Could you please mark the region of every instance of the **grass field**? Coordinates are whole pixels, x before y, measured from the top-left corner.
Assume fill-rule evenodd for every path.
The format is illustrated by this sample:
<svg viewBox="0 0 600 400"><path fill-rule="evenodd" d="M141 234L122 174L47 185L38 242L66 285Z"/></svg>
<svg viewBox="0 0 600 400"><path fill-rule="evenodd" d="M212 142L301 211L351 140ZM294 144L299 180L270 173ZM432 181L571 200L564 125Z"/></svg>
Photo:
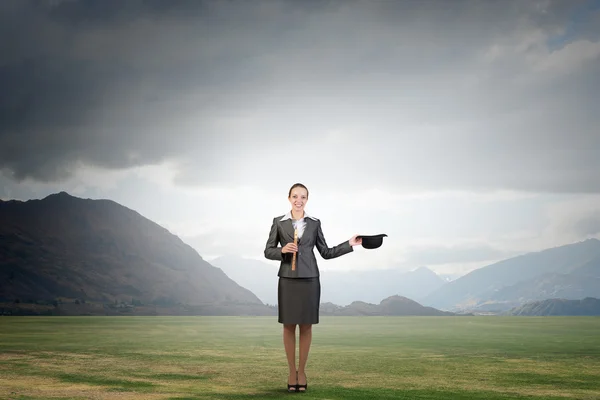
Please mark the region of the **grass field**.
<svg viewBox="0 0 600 400"><path fill-rule="evenodd" d="M322 317L321 323L313 328L313 343L307 367L308 392L292 394L286 393L287 366L281 338L281 327L274 318L232 317L0 317L0 399L271 399L298 396L309 399L528 399L600 399L600 318L588 317Z"/></svg>

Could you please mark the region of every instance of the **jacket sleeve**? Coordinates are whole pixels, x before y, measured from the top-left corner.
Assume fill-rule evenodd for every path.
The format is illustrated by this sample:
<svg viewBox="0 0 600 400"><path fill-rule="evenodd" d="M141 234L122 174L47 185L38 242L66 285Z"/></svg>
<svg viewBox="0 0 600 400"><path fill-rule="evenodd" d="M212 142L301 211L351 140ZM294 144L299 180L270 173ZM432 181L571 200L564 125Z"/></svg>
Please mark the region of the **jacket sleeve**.
<svg viewBox="0 0 600 400"><path fill-rule="evenodd" d="M283 261L282 247L278 246L279 242L278 230L276 220L278 218L274 218L265 247L264 254L267 259L279 261Z"/></svg>
<svg viewBox="0 0 600 400"><path fill-rule="evenodd" d="M319 252L324 259L329 259L336 258L354 251L350 245L348 240L332 248L329 248L324 237L321 226L321 222L319 221L318 225L316 242L316 246Z"/></svg>

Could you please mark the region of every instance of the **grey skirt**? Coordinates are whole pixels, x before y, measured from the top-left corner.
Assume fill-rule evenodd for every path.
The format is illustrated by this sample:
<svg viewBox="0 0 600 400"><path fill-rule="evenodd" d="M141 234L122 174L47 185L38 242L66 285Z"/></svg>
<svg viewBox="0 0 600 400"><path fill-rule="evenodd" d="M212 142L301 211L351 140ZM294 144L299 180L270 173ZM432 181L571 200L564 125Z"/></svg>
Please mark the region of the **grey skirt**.
<svg viewBox="0 0 600 400"><path fill-rule="evenodd" d="M278 285L278 322L284 324L319 324L319 311L321 291L321 287L319 277L305 278L288 278L280 277Z"/></svg>

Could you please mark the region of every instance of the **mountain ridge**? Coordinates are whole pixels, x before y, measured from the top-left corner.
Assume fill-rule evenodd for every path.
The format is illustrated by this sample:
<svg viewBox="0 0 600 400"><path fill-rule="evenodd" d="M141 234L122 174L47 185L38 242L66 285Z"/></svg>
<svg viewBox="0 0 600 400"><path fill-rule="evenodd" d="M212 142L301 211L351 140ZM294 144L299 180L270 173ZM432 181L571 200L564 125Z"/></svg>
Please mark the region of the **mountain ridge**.
<svg viewBox="0 0 600 400"><path fill-rule="evenodd" d="M100 313L136 313L146 315L276 315L277 265L263 261L232 257L232 265L249 262L253 267L240 269L249 275L235 277L235 268L224 268L218 264L229 259L223 256L208 263L196 250L170 231L133 210L108 199L80 199L63 191L39 199L21 200L0 200L0 284L0 302L5 309L26 308L24 304L51 308L53 312ZM420 305L417 313L452 311L491 311L501 313L529 302L555 298L570 300L600 297L600 240L594 238L520 255L475 270L451 282L447 282L424 265L412 271L372 269L348 272L323 269L321 273L323 292L321 302L335 315L387 314L386 304L403 304L402 312ZM272 296L266 306L254 290L261 289L260 296ZM337 298L349 301L330 301Z"/></svg>
<svg viewBox="0 0 600 400"><path fill-rule="evenodd" d="M146 304L163 305L185 304L194 305L237 303L260 307L264 305L254 294L227 277L221 270L205 261L195 250L169 231L135 211L110 200L79 199L63 191L40 199L0 201L0 264L7 266L0 273L0 299L6 301L19 300L52 301L61 296L92 302L108 303L137 300Z"/></svg>
<svg viewBox="0 0 600 400"><path fill-rule="evenodd" d="M538 281L549 275L567 275L593 271L597 270L600 265L600 240L593 238L585 240L521 255L503 260L475 270L443 286L422 299L423 304L442 309L470 309L490 302L489 301L521 286L538 285ZM519 299L514 297L501 300L523 303L531 298ZM594 286L591 290L590 295L600 290L600 286Z"/></svg>
<svg viewBox="0 0 600 400"><path fill-rule="evenodd" d="M276 316L277 307L266 305L251 291L233 280L221 269L204 260L198 252L170 231L133 210L108 199L81 199L62 191L40 199L0 201L0 265L5 266L0 271L0 314L5 315L265 315ZM422 305L408 298L391 296L370 307L374 315L451 315ZM351 307L334 307L343 311L343 315L365 315L360 308L361 302L355 302ZM277 278L277 268L268 266L275 283ZM417 273L428 274L424 268Z"/></svg>

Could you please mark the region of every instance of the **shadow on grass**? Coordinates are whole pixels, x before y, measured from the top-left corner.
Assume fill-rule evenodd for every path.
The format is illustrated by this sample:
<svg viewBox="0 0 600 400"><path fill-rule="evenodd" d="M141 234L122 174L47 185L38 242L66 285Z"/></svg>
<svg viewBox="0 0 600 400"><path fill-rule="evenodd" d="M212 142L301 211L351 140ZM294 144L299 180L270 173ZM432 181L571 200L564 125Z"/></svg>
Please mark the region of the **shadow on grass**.
<svg viewBox="0 0 600 400"><path fill-rule="evenodd" d="M600 382L597 375L587 375L581 374L569 376L560 376L555 374L551 374L532 372L515 372L504 374L503 378L506 382L517 383L524 385L530 385L556 387L584 390L600 390Z"/></svg>
<svg viewBox="0 0 600 400"><path fill-rule="evenodd" d="M163 381L193 381L208 380L213 376L206 374L191 374L169 373L134 373L128 375L136 378L153 379Z"/></svg>
<svg viewBox="0 0 600 400"><path fill-rule="evenodd" d="M273 389L251 394L244 393L234 394L212 393L205 393L194 396L180 396L168 398L171 400L225 399L230 400L259 399L278 399L290 396L300 396L307 399L354 399L358 400L369 399L377 399L390 400L394 399L409 400L495 400L518 399L540 399L540 396L528 396L516 393L476 392L462 391L462 392L438 390L420 390L368 389L322 386L317 388L313 388L304 393L287 393L286 389ZM564 397L552 397L544 396L543 400L564 400Z"/></svg>
<svg viewBox="0 0 600 400"><path fill-rule="evenodd" d="M140 389L151 389L157 386L151 382L134 381L122 379L106 378L107 377L98 376L75 374L59 374L54 376L64 382L86 384L91 385L110 386L121 391L136 391Z"/></svg>
<svg viewBox="0 0 600 400"><path fill-rule="evenodd" d="M189 380L196 381L203 380L207 380L211 378L211 375L199 375L201 374L195 375L188 374L168 373L160 373L158 374L152 374L144 376L145 377L162 380L168 380L170 381L175 380L179 381L180 380L184 380L182 381Z"/></svg>

